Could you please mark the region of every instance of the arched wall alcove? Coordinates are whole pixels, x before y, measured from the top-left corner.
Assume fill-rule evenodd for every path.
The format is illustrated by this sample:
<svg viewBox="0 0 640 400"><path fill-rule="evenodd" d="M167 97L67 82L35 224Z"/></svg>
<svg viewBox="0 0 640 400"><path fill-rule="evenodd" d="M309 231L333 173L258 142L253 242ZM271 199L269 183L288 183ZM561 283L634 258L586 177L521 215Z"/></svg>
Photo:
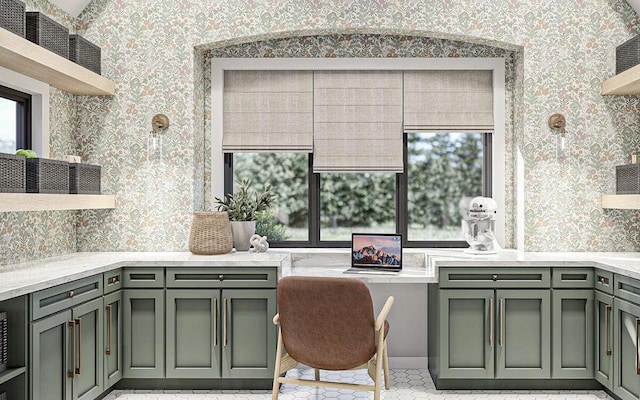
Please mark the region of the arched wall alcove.
<svg viewBox="0 0 640 400"><path fill-rule="evenodd" d="M523 123L516 118L523 113L516 111L523 108L522 84L523 78L521 73L522 49L518 46L494 42L477 38L450 38L443 35L412 32L386 31L332 32L315 31L269 34L222 41L196 47L195 52L195 120L194 127L196 136L194 141L196 160L195 167L194 210L210 210L211 170L210 166L211 142L211 111L210 107L211 81L211 65L219 58L407 58L415 57L426 58L496 57L505 59L505 139L506 149L505 176L506 219L505 246L515 247L516 192L514 151Z"/></svg>

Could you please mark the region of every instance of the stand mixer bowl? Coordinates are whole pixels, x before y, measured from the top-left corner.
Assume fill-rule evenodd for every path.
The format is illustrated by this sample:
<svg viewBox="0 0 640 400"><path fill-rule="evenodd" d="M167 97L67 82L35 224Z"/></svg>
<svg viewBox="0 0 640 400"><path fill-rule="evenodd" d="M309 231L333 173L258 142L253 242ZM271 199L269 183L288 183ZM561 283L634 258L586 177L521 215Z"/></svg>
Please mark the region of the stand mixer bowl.
<svg viewBox="0 0 640 400"><path fill-rule="evenodd" d="M493 245L496 235L495 224L495 220L487 218L489 219L482 219L478 220L474 219L465 219L462 221L463 231L465 239L470 246L470 251L479 253L486 252L494 252L495 250Z"/></svg>

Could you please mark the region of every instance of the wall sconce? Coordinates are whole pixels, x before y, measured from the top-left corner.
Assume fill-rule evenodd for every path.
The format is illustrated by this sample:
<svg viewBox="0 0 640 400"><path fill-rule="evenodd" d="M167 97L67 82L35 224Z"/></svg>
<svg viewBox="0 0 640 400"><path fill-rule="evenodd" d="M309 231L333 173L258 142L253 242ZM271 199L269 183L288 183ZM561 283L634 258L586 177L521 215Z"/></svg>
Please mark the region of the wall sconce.
<svg viewBox="0 0 640 400"><path fill-rule="evenodd" d="M548 121L549 128L556 134L556 152L558 160L563 158L566 148L566 129L565 131L566 123L566 118L561 114L558 113L551 115Z"/></svg>
<svg viewBox="0 0 640 400"><path fill-rule="evenodd" d="M162 163L163 159L162 148L162 136L169 127L169 120L167 116L163 114L157 114L153 116L151 123L152 127L147 139L147 161L158 162Z"/></svg>

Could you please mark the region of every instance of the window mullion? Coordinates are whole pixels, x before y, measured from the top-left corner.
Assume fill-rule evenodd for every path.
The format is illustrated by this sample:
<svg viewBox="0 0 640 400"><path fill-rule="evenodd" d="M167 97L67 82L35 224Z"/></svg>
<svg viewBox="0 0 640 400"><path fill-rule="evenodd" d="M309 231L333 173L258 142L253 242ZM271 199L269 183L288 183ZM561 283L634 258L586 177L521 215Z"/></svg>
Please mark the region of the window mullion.
<svg viewBox="0 0 640 400"><path fill-rule="evenodd" d="M308 189L309 196L309 242L312 247L319 247L320 243L320 179L319 174L313 173L313 158L310 154L309 159L308 180L309 190Z"/></svg>

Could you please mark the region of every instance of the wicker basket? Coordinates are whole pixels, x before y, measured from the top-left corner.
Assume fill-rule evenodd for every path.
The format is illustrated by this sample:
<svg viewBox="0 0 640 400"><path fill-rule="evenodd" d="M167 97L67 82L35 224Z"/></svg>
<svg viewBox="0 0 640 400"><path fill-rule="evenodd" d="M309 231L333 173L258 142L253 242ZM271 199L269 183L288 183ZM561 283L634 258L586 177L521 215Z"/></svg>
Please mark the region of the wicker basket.
<svg viewBox="0 0 640 400"><path fill-rule="evenodd" d="M7 370L8 356L8 327L7 312L0 312L0 372Z"/></svg>
<svg viewBox="0 0 640 400"><path fill-rule="evenodd" d="M616 194L640 194L640 164L629 164L625 165L616 166Z"/></svg>
<svg viewBox="0 0 640 400"><path fill-rule="evenodd" d="M69 33L68 29L40 12L26 12L26 38L30 41L35 43L67 59L69 58Z"/></svg>
<svg viewBox="0 0 640 400"><path fill-rule="evenodd" d="M79 35L73 34L69 36L69 59L74 62L98 74L101 74L101 49L97 46Z"/></svg>
<svg viewBox="0 0 640 400"><path fill-rule="evenodd" d="M26 190L26 166L25 157L10 154L0 153L0 192L7 193L24 193Z"/></svg>
<svg viewBox="0 0 640 400"><path fill-rule="evenodd" d="M64 161L40 158L28 158L26 161L26 193L46 193L69 194L69 163Z"/></svg>
<svg viewBox="0 0 640 400"><path fill-rule="evenodd" d="M0 0L0 27L1 27L24 38L25 36L25 4L18 0Z"/></svg>
<svg viewBox="0 0 640 400"><path fill-rule="evenodd" d="M189 250L194 254L207 255L222 254L229 253L233 247L233 243L230 223L227 212L214 212L194 212L189 241Z"/></svg>
<svg viewBox="0 0 640 400"><path fill-rule="evenodd" d="M637 35L624 43L616 47L616 74L618 74L639 64L640 64L640 35Z"/></svg>
<svg viewBox="0 0 640 400"><path fill-rule="evenodd" d="M74 163L69 163L69 193L74 194L101 194L101 167L97 165Z"/></svg>

